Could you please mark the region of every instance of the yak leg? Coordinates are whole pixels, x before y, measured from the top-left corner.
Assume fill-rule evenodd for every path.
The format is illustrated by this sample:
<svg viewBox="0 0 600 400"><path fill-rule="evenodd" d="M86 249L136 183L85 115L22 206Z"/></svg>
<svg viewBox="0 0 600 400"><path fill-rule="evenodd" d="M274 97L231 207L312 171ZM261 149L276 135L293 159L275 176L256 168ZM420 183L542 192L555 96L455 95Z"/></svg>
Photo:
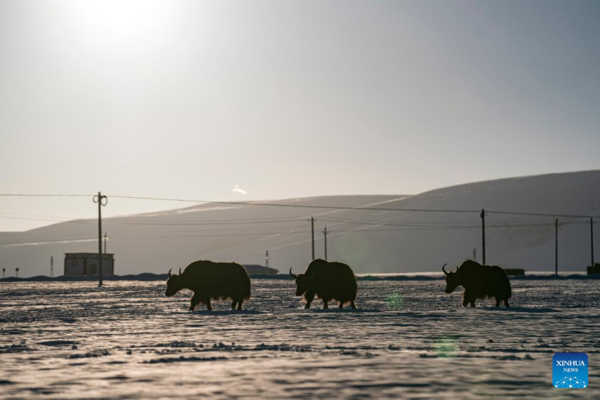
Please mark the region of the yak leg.
<svg viewBox="0 0 600 400"><path fill-rule="evenodd" d="M233 300L231 307L232 310L235 310L237 302L236 300Z"/></svg>
<svg viewBox="0 0 600 400"><path fill-rule="evenodd" d="M474 299L470 301L470 304L473 309L475 306L475 300Z"/></svg>
<svg viewBox="0 0 600 400"><path fill-rule="evenodd" d="M357 308L354 301L351 301L351 308L356 309Z"/></svg>
<svg viewBox="0 0 600 400"><path fill-rule="evenodd" d="M323 304L324 303L323 309L328 309L328 302L327 300L323 300Z"/></svg>
<svg viewBox="0 0 600 400"><path fill-rule="evenodd" d="M344 305L344 302L340 301L339 304L339 309L343 309Z"/></svg>
<svg viewBox="0 0 600 400"><path fill-rule="evenodd" d="M504 299L504 304L506 307L510 307L508 301L508 299Z"/></svg>
<svg viewBox="0 0 600 400"><path fill-rule="evenodd" d="M467 307L468 303L469 305L470 300L468 298L464 297L463 300L463 306L466 307Z"/></svg>
<svg viewBox="0 0 600 400"><path fill-rule="evenodd" d="M207 310L212 311L212 308L210 298L208 298L205 302L207 306Z"/></svg>
<svg viewBox="0 0 600 400"><path fill-rule="evenodd" d="M306 302L305 309L310 309L311 304L314 299L315 293L311 292L307 292L305 296L305 297Z"/></svg>
<svg viewBox="0 0 600 400"><path fill-rule="evenodd" d="M191 304L189 310L189 311L193 311L196 306L197 305L201 302L201 298L198 295L194 294L191 299Z"/></svg>
<svg viewBox="0 0 600 400"><path fill-rule="evenodd" d="M238 304L237 310L242 310L242 307L243 299L239 301Z"/></svg>
<svg viewBox="0 0 600 400"><path fill-rule="evenodd" d="M496 298L495 306L498 307L500 306L501 300L502 299Z"/></svg>

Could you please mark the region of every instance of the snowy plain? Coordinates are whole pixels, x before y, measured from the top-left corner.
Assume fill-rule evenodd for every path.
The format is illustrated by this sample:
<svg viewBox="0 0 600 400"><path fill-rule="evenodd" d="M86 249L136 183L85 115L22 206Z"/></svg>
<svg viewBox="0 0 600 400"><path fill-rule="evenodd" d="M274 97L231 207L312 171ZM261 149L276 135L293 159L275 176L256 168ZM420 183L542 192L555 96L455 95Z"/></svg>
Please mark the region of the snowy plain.
<svg viewBox="0 0 600 400"><path fill-rule="evenodd" d="M171 298L164 297L164 282L109 281L99 290L93 282L40 282L0 283L0 399L231 399L240 398L301 399L324 398L374 399L389 398L415 399L600 398L600 280L564 279L513 280L512 308L494 308L492 302L479 302L477 309L463 308L459 291L446 296L443 280L400 281L394 280L359 281L359 310L320 309L323 303L315 301L311 310L304 310L300 299L294 296L293 280L252 279L252 298L243 311L229 311L227 302L215 302L213 313L200 307L194 312L188 312L190 292L184 291ZM576 390L556 389L552 386L552 354L565 351L589 354L589 388Z"/></svg>

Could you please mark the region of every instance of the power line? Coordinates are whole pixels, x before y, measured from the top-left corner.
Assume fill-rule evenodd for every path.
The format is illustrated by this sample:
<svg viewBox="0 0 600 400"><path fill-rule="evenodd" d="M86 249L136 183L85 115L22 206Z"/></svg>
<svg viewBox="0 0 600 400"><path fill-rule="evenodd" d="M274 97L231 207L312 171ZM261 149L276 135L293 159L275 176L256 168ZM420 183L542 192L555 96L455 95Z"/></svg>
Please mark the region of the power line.
<svg viewBox="0 0 600 400"><path fill-rule="evenodd" d="M302 219L296 218L291 219L269 220L240 220L218 221L166 221L148 222L144 221L136 222L127 222L107 221L106 224L117 225L155 225L159 226L164 225L164 226L179 225L188 225L192 226L201 225L225 225L260 224L273 223L292 222L299 221Z"/></svg>
<svg viewBox="0 0 600 400"><path fill-rule="evenodd" d="M244 222L237 222L233 221L225 223L219 222L177 222L173 221L155 222L114 222L107 220L104 224L111 225L157 226L202 226L225 225L237 225L260 224L266 224L284 222L296 222L301 220L294 219L292 220L270 221ZM382 221L337 221L331 221L337 224L352 224L361 225L411 227L420 228L435 228L439 227L444 228L464 228L468 229L480 227L478 225L469 223L461 224L460 223L452 224L422 223L415 222L413 223L393 223ZM490 227L496 228L507 227L525 227L548 226L553 224L549 222L538 222L534 223L511 223L490 225ZM272 229L291 228L296 228L301 225L296 226L273 226ZM564 224L575 225L582 224L585 222L569 222ZM242 230L245 228L236 228L236 230ZM322 220L329 221L329 219L322 218Z"/></svg>
<svg viewBox="0 0 600 400"><path fill-rule="evenodd" d="M348 218L325 216L327 217L321 217L322 220L328 220L338 222L366 221L370 222L376 220L368 220L357 218ZM522 223L532 223L536 222L538 223L548 221L544 218L515 218L510 220L512 221ZM435 220L433 221L422 221L417 223L424 224L461 224L461 222L456 220L452 221L444 220ZM473 224L470 222L465 222L462 224ZM386 221L394 222L387 218Z"/></svg>
<svg viewBox="0 0 600 400"><path fill-rule="evenodd" d="M535 216L543 217L560 218L590 218L590 217L594 218L598 218L598 216L588 215L560 214L538 213L521 212L503 211L491 211L486 209L486 213L500 214L507 215L512 215Z"/></svg>
<svg viewBox="0 0 600 400"><path fill-rule="evenodd" d="M33 239L28 241L12 242L4 242L0 243L0 247L1 246L37 245L51 244L62 243L80 242L89 241L94 241L97 239L91 238L70 238L68 239L47 239L39 240ZM85 235L88 236L90 235Z"/></svg>
<svg viewBox="0 0 600 400"><path fill-rule="evenodd" d="M259 206L276 207L301 208L316 209L349 210L383 211L397 211L420 212L443 212L466 213L472 213L477 211L471 210L432 209L387 208L365 207L360 206L356 207L340 206L309 205L295 204L268 203L260 202L236 202L218 201L196 200L184 199L164 198L150 197L132 196L112 195L113 198L132 199L144 200L165 201L180 202L197 203L214 204L237 205Z"/></svg>
<svg viewBox="0 0 600 400"><path fill-rule="evenodd" d="M241 233L229 232L214 234L198 234L182 235L131 235L121 236L111 235L112 239L151 238L170 238L174 239L185 238L210 237L228 237L251 236L299 235L306 234L306 230L298 230L294 231L268 231L246 232ZM335 234L352 232L359 233L390 232L425 231L473 229L478 228L478 226L468 227L417 227L378 229L367 228L363 229L336 229ZM84 234L75 236L47 238L35 238L14 242L0 242L0 246L22 245L35 244L49 244L74 241L96 241L98 238L93 238L88 234ZM521 228L522 226L515 225L511 226L499 226L491 225L486 227L487 229L496 228ZM552 222L544 226L555 226Z"/></svg>
<svg viewBox="0 0 600 400"><path fill-rule="evenodd" d="M6 194L0 193L0 197L92 197L95 195L91 194Z"/></svg>
<svg viewBox="0 0 600 400"><path fill-rule="evenodd" d="M347 223L354 224L367 225L365 229L338 229L337 232L391 232L414 231L453 230L476 229L479 225L470 224L468 225L460 225L444 223L433 225L436 222L428 222L427 224L413 223L391 223L380 221L372 221L363 220L359 221L337 222L340 226ZM155 237L206 237L235 236L246 235L250 236L261 235L271 235L300 234L304 233L300 225L290 225L288 226L274 226L270 227L266 226L260 232L253 227L240 228L215 229L200 230L196 229L189 231L189 235L163 235ZM70 240L87 240L88 234L79 234L74 236L35 237L30 239L10 242L0 242L0 245L11 245L50 242ZM488 229L525 228L532 228L553 226L553 223L527 223L523 224L517 223L495 223L488 225ZM198 233L205 232L214 232L219 231L219 234L198 235ZM372 229L380 226L390 226L390 229ZM580 222L568 222L563 225L573 225L580 224ZM148 237L137 235L127 235L127 237ZM158 226L169 226L169 224L162 224ZM248 224L250 220L242 220ZM174 223L175 227L180 223ZM247 231L240 234L239 231ZM227 232L232 229L235 231ZM284 231L281 229L290 229Z"/></svg>
<svg viewBox="0 0 600 400"><path fill-rule="evenodd" d="M246 219L190 221L156 221L156 222L140 220L131 220L130 217L112 217L105 220L104 224L113 225L134 225L157 226L193 226L234 225L257 224L274 224L288 222L298 222L303 221L304 217L294 218L252 219ZM467 222L434 221L418 222L387 222L390 220L370 220L326 217L320 219L340 224L354 224L373 225L422 227L435 226L460 227L470 228L480 226ZM48 216L36 215L0 213L0 219L6 219L29 220L53 222L92 223L94 222L92 218L82 219L62 219ZM507 222L505 225L495 225L492 227L505 227L518 226L522 227L531 226L542 226L552 224L549 222L545 223L538 219L534 220L514 220L515 224ZM586 221L572 221L563 224L573 225L586 223Z"/></svg>
<svg viewBox="0 0 600 400"><path fill-rule="evenodd" d="M185 199L136 196L114 195L109 195L108 197L127 199L178 202L210 204L254 206L317 209L368 211L391 211L414 212L445 213L480 213L480 210L462 209L426 209L404 208L384 208L356 206L358 207L292 204L271 203L261 202L217 201ZM592 215L567 214L538 213L494 210L486 210L486 213L493 214L515 215L560 218L600 218L600 216ZM9 194L3 193L0 197L93 197L93 194Z"/></svg>
<svg viewBox="0 0 600 400"><path fill-rule="evenodd" d="M298 225L291 225L289 226L275 226L253 227L229 227L221 229L216 228L204 229L177 230L169 230L166 232L177 233L186 233L209 232L219 232L236 231L234 232L243 231L255 231L258 229L265 232L271 232L274 230L278 230L297 229L301 229L302 227Z"/></svg>
<svg viewBox="0 0 600 400"><path fill-rule="evenodd" d="M380 225L389 226L416 227L421 227L425 228L430 227L464 228L478 228L480 225L469 223L448 223L426 222L422 223L418 222L400 223L380 221L356 220L346 220L348 221L332 220L329 218L322 218L322 220L330 220L342 224ZM506 227L524 227L547 226L553 225L549 222L539 222L526 223L510 223L489 225L489 227L495 228ZM567 224L582 224L585 222L570 222Z"/></svg>

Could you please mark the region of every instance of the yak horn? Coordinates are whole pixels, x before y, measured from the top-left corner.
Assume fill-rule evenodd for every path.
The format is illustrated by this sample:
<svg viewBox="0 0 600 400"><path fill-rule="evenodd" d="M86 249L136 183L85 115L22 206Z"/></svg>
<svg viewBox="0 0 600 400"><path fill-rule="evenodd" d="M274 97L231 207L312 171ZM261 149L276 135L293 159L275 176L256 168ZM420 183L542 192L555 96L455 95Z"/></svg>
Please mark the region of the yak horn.
<svg viewBox="0 0 600 400"><path fill-rule="evenodd" d="M295 280L297 277L297 275L294 275L292 272L292 268L290 268L289 273Z"/></svg>
<svg viewBox="0 0 600 400"><path fill-rule="evenodd" d="M180 267L179 271L179 275L182 275L182 272Z"/></svg>
<svg viewBox="0 0 600 400"><path fill-rule="evenodd" d="M170 269L168 273L169 277L171 277L171 270L173 269Z"/></svg>
<svg viewBox="0 0 600 400"><path fill-rule="evenodd" d="M448 275L448 272L445 271L445 267L447 264L447 263L443 265L442 269L443 271L446 276Z"/></svg>

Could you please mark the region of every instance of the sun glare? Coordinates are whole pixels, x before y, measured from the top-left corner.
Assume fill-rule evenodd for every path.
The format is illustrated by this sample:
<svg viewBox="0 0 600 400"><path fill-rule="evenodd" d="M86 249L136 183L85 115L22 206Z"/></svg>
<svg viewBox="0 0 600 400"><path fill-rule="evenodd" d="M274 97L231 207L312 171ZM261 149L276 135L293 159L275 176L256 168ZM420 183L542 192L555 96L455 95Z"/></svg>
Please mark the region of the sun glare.
<svg viewBox="0 0 600 400"><path fill-rule="evenodd" d="M171 2L155 0L128 0L124 1L112 0L105 1L73 1L68 4L69 9L82 34L91 36L95 39L107 42L107 44L147 41L163 32L164 28L169 24L173 9Z"/></svg>

